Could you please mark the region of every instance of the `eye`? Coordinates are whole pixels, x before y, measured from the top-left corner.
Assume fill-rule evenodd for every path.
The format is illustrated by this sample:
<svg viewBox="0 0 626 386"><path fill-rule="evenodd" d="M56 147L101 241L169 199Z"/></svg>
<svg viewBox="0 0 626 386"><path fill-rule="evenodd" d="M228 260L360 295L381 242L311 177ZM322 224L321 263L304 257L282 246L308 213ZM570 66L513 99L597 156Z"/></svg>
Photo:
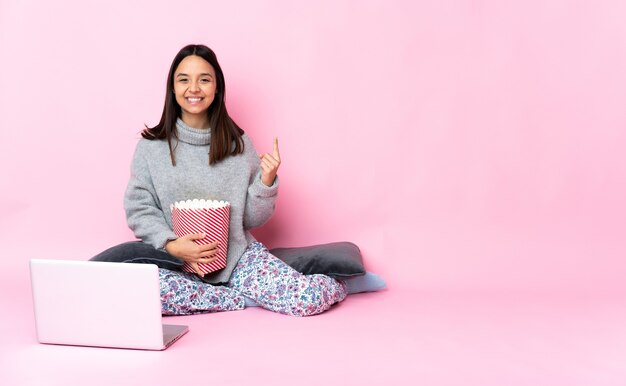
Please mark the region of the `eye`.
<svg viewBox="0 0 626 386"><path fill-rule="evenodd" d="M179 78L178 81L180 83L185 83L189 80L186 78Z"/></svg>
<svg viewBox="0 0 626 386"><path fill-rule="evenodd" d="M210 83L211 81L211 79L207 78L201 79L201 82L204 83Z"/></svg>

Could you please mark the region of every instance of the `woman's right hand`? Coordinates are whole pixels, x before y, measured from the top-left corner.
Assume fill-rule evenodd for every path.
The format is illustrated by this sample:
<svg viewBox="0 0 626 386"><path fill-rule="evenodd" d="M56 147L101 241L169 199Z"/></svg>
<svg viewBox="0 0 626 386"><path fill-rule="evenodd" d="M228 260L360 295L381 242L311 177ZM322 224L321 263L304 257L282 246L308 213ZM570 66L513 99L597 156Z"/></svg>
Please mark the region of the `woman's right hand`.
<svg viewBox="0 0 626 386"><path fill-rule="evenodd" d="M201 232L197 234L190 234L168 242L165 246L165 250L170 254L188 263L194 270L197 275L204 278L204 273L198 268L198 263L212 263L217 257L217 247L220 243L216 241L208 244L197 244L193 241L203 239L207 236Z"/></svg>

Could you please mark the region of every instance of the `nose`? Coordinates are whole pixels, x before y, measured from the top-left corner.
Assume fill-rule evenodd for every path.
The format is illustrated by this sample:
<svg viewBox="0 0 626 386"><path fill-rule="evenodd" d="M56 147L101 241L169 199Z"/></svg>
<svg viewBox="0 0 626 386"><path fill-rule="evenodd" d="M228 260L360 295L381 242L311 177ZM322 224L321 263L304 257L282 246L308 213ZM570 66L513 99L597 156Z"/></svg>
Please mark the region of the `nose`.
<svg viewBox="0 0 626 386"><path fill-rule="evenodd" d="M200 89L197 83L195 82L191 82L189 88L190 91L192 92L196 92L200 90Z"/></svg>

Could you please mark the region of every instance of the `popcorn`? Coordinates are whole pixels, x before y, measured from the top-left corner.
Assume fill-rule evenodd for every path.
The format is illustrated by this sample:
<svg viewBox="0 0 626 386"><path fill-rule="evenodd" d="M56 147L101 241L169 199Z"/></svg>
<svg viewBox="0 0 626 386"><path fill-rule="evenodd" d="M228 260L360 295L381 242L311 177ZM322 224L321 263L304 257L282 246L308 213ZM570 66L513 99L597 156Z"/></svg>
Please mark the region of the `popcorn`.
<svg viewBox="0 0 626 386"><path fill-rule="evenodd" d="M225 201L197 199L180 201L170 205L172 216L172 222L175 234L179 237L196 233L203 233L207 236L200 240L194 240L198 245L207 244L218 241L216 259L210 263L198 263L199 270L206 274L222 269L226 266L228 246L229 225L230 213L230 203ZM182 269L187 272L195 273L191 265L185 262Z"/></svg>

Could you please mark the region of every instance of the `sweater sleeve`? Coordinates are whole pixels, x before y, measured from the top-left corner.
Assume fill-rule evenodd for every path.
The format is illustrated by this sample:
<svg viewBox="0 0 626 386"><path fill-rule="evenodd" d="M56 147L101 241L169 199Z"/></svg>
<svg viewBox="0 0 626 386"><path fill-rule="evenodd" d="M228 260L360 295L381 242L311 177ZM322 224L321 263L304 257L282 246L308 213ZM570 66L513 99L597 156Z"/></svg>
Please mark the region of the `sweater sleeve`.
<svg viewBox="0 0 626 386"><path fill-rule="evenodd" d="M167 223L152 181L148 164L141 151L141 143L139 143L135 152L131 166L131 176L125 193L124 204L128 224L130 228L134 233L136 237L158 249L162 249L167 241L176 239L177 237Z"/></svg>
<svg viewBox="0 0 626 386"><path fill-rule="evenodd" d="M246 145L248 147L245 152L249 154L249 161L251 165L252 175L247 193L244 215L244 229L251 229L262 225L269 221L275 210L275 203L278 192L279 178L277 176L272 186L266 186L261 180L261 174L260 161L254 148L250 140Z"/></svg>

